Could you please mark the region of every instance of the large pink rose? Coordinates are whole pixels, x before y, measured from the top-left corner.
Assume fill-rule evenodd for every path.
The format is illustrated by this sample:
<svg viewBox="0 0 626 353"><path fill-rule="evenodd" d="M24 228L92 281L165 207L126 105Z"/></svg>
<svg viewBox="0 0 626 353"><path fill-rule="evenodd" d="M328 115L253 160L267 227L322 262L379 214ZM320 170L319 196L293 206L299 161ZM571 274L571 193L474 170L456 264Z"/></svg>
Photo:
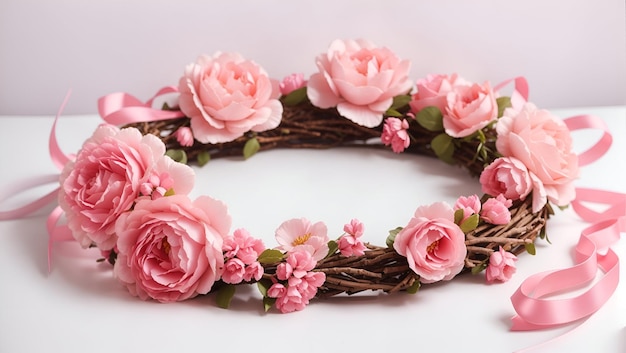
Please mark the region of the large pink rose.
<svg viewBox="0 0 626 353"><path fill-rule="evenodd" d="M527 102L519 112L512 109L505 110L503 117L499 119L496 127L497 135L496 148L502 155L520 160L528 169L532 173L531 178L542 184L546 199L559 206L568 205L575 197L575 190L572 182L578 177L579 172L577 155L572 151L572 142L570 133L564 122L547 111L537 109L535 105ZM533 208L535 212L539 206L535 200L537 195L533 195ZM538 191L542 189L540 185L534 185L533 190Z"/></svg>
<svg viewBox="0 0 626 353"><path fill-rule="evenodd" d="M411 110L416 113L428 106L435 106L443 113L447 105L447 96L449 92L451 92L453 87L460 85L468 86L471 84L456 74L450 75L427 75L426 78L418 80L416 84L417 91L412 95L412 99L410 103Z"/></svg>
<svg viewBox="0 0 626 353"><path fill-rule="evenodd" d="M394 242L394 249L401 255L406 256L411 269L420 276L420 281L424 283L431 283L443 280L450 280L463 269L467 250L465 246L465 236L459 226L454 223L454 210L447 203L439 202L428 206L419 207L415 212L414 216L409 222L397 235Z"/></svg>
<svg viewBox="0 0 626 353"><path fill-rule="evenodd" d="M191 128L196 139L203 143L220 143L234 140L250 130L259 132L275 128L280 124L283 108L279 100L280 92L278 81L270 79L264 69L252 61L246 59L235 53L218 53L213 56L200 56L195 63L189 64L186 68L184 75L179 82L180 97L179 102L181 111L191 118Z"/></svg>
<svg viewBox="0 0 626 353"><path fill-rule="evenodd" d="M532 191L533 183L528 170L524 164L516 158L510 157L503 157L495 160L483 170L480 176L480 182L482 187L482 191L492 196L497 196L501 194L508 199L513 200L524 200L528 194Z"/></svg>
<svg viewBox="0 0 626 353"><path fill-rule="evenodd" d="M482 85L477 84L469 85L457 85L447 94L447 104L443 116L443 125L446 133L453 137L460 138L468 136L480 129L486 126L497 118L498 112L498 108L495 95L489 83L487 82Z"/></svg>
<svg viewBox="0 0 626 353"><path fill-rule="evenodd" d="M137 198L143 186L147 184L157 187L170 176L178 177L178 183L171 182L166 186L177 188L179 193L187 193L193 184L193 171L187 166L171 161L168 157L164 157L165 149L163 142L153 135L142 136L137 129L129 128L121 130L111 125L102 125L96 129L92 137L85 141L74 162L69 162L61 172L59 202L67 217L68 225L77 241L85 248L95 243L101 250L111 250L116 243L115 222L120 214L130 209ZM159 185L153 185L156 181Z"/></svg>
<svg viewBox="0 0 626 353"><path fill-rule="evenodd" d="M231 223L231 219L224 204L207 196L202 196L192 202L186 195L175 195L152 200L139 200L132 211L122 214L116 224L119 239L117 244L118 254L114 269L115 276L129 289L130 293L144 300L152 298L161 302L181 301L210 291L215 281L219 279L224 269L224 259L222 249L223 240L228 234Z"/></svg>
<svg viewBox="0 0 626 353"><path fill-rule="evenodd" d="M411 63L407 60L401 60L387 48L380 48L365 40L335 40L330 46L327 53L318 55L316 62L319 72L312 75L309 80L307 89L308 97L313 105L322 108L329 108L336 107L339 114L362 126L371 127L378 126L382 121L384 112L391 106L394 96L405 94L411 89L412 83L407 76Z"/></svg>

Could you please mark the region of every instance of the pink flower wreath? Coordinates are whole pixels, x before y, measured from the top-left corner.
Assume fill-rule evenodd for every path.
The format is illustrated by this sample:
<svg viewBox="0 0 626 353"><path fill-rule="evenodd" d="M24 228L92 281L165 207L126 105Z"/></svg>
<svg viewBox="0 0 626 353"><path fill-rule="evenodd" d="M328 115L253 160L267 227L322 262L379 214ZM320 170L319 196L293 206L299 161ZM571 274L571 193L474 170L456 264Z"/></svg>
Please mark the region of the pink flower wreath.
<svg viewBox="0 0 626 353"><path fill-rule="evenodd" d="M273 307L284 313L303 309L314 298L370 290L417 292L419 285L450 280L465 270L477 274L486 269L486 281L507 281L515 271L516 254L526 251L534 253L534 239L545 236L545 223L552 211L551 204L564 208L574 199L573 181L578 177L578 162L567 126L555 116L528 103L514 105L488 82L474 83L455 75L431 75L414 83L409 78L410 62L397 57L391 50L364 40L336 40L315 61L319 70L307 79L301 74L291 74L280 82L269 77L264 68L234 52L203 56L186 68L178 83L178 102L163 109L172 116L146 119L120 128L106 123L98 128L62 173L59 201L74 237L83 247L97 247L113 266L113 275L136 297L164 302L179 301L217 291L217 305L227 308L237 285L258 283L266 311ZM386 246L367 245L360 239L366 229L361 221L353 218L338 237L330 237L325 223L301 218L287 220L276 228L277 247L268 248L246 229L231 230L231 218L224 203L207 196L189 199L195 173L186 163L206 164L210 159L237 154L248 158L261 150L282 147L331 147L343 144L389 146L393 152L423 153L463 167L479 178L484 195L460 196L453 206L441 202L419 207L406 225L390 230ZM103 119L135 114L128 106L112 107L106 96L101 101ZM144 106L146 112L157 112L156 108Z"/></svg>

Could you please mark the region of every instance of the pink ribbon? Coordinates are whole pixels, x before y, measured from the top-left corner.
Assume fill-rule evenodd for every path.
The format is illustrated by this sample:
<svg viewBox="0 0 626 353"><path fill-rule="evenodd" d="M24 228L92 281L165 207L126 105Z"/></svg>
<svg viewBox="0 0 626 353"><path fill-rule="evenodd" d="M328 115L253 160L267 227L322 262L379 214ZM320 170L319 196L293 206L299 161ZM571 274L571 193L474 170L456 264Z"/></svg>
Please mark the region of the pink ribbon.
<svg viewBox="0 0 626 353"><path fill-rule="evenodd" d="M609 246L620 240L620 232L626 232L626 194L585 188L577 188L577 197L572 203L573 209L583 220L594 223L582 231L575 251L575 265L569 268L535 274L526 279L512 296L511 300L517 315L513 317L511 331L544 329L567 324L587 317L598 311L616 290L619 280L619 257ZM586 115L581 115L564 120L571 131L589 128L601 129L604 133L597 143L579 155L579 165L587 165L601 157L609 148L612 142L612 138L605 123L598 118ZM599 269L603 273L598 281L581 294L566 299L550 299L549 296L557 293L561 294L573 289L587 285L596 278ZM585 206L586 202L600 203L609 206L602 212L595 211Z"/></svg>
<svg viewBox="0 0 626 353"><path fill-rule="evenodd" d="M514 90L510 96L511 102L511 106L516 109L520 109L528 100L529 96L529 88L527 80L523 76L519 76L514 78L508 79L498 84L492 89L496 92L500 90L509 84L513 82L514 84Z"/></svg>
<svg viewBox="0 0 626 353"><path fill-rule="evenodd" d="M139 122L145 122L177 118L186 116L181 111L175 110L170 111L152 108L152 104L157 97L167 94L179 92L175 86L168 86L161 89L151 98L145 103L130 94L120 92L107 95L98 99L98 110L100 115L107 123L115 125L122 125Z"/></svg>

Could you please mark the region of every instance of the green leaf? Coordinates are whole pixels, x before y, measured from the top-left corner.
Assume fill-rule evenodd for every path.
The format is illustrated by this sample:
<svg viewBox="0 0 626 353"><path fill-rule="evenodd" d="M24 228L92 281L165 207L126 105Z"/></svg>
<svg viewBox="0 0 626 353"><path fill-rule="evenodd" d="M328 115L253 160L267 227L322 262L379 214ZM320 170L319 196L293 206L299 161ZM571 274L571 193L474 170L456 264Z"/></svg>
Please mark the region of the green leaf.
<svg viewBox="0 0 626 353"><path fill-rule="evenodd" d="M419 111L419 112L416 116L416 120L421 126L430 131L437 132L443 130L443 116L441 112L438 107L432 106L428 106Z"/></svg>
<svg viewBox="0 0 626 353"><path fill-rule="evenodd" d="M511 107L511 98L506 96L496 98L496 102L498 107L498 117L502 117L503 114L505 109Z"/></svg>
<svg viewBox="0 0 626 353"><path fill-rule="evenodd" d="M562 205L560 206L556 206L562 211L563 211L567 209L568 209L569 205Z"/></svg>
<svg viewBox="0 0 626 353"><path fill-rule="evenodd" d="M454 163L453 155L454 155L455 148L452 137L444 133L442 133L433 138L431 142L431 147L439 159L447 163L452 164Z"/></svg>
<svg viewBox="0 0 626 353"><path fill-rule="evenodd" d="M251 157L256 153L258 152L260 148L260 144L257 138L253 137L247 141L246 142L243 149L243 155L244 159L247 159Z"/></svg>
<svg viewBox="0 0 626 353"><path fill-rule="evenodd" d="M307 99L307 88L306 86L295 90L291 92L287 95L285 96L281 99L283 104L289 106L293 106L297 105L301 103Z"/></svg>
<svg viewBox="0 0 626 353"><path fill-rule="evenodd" d="M419 280L416 280L410 287L406 289L407 293L412 294L413 294L417 293L421 286L421 284Z"/></svg>
<svg viewBox="0 0 626 353"><path fill-rule="evenodd" d="M173 188L171 188L167 190L164 194L164 196L171 196L175 195L175 192Z"/></svg>
<svg viewBox="0 0 626 353"><path fill-rule="evenodd" d="M268 312L275 303L277 298L263 297L263 301L264 309L265 312Z"/></svg>
<svg viewBox="0 0 626 353"><path fill-rule="evenodd" d="M262 279L257 282L257 286L262 296L265 297L267 296L267 292L269 289L273 284L273 283L271 280L267 279Z"/></svg>
<svg viewBox="0 0 626 353"><path fill-rule="evenodd" d="M210 153L207 151L202 151L198 153L197 157L197 161L199 166L203 166L207 164L210 161L211 157Z"/></svg>
<svg viewBox="0 0 626 353"><path fill-rule="evenodd" d="M328 257L334 254L338 249L338 244L336 241L332 240L331 239L328 243L328 246L329 250L327 255L325 256Z"/></svg>
<svg viewBox="0 0 626 353"><path fill-rule="evenodd" d="M463 209L459 209L455 211L454 216L454 223L458 225L460 225L460 224L464 217L464 211Z"/></svg>
<svg viewBox="0 0 626 353"><path fill-rule="evenodd" d="M384 115L387 116L389 116L399 118L403 117L403 114L402 114L398 111L394 109L391 108L387 110Z"/></svg>
<svg viewBox="0 0 626 353"><path fill-rule="evenodd" d="M528 253L532 255L535 255L536 253L536 251L534 243L525 243L525 248Z"/></svg>
<svg viewBox="0 0 626 353"><path fill-rule="evenodd" d="M236 289L235 285L230 284L226 284L220 287L217 293L216 300L217 305L221 308L226 309L230 306L231 301L235 293Z"/></svg>
<svg viewBox="0 0 626 353"><path fill-rule="evenodd" d="M272 264L277 263L283 260L284 259L284 255L281 251L274 249L266 249L259 255L258 260L261 264Z"/></svg>
<svg viewBox="0 0 626 353"><path fill-rule="evenodd" d="M476 266L472 267L471 272L474 276L475 275L483 271L487 267L487 263L486 262L482 262Z"/></svg>
<svg viewBox="0 0 626 353"><path fill-rule="evenodd" d="M408 95L399 95L394 97L393 100L392 104L389 109L397 110L404 107L408 105L411 100L411 95L406 94Z"/></svg>
<svg viewBox="0 0 626 353"><path fill-rule="evenodd" d="M181 149L170 149L165 152L165 155L170 157L171 158L175 161L180 163L187 164L187 156L185 151Z"/></svg>
<svg viewBox="0 0 626 353"><path fill-rule="evenodd" d="M462 222L460 225L461 230L465 233L467 233L473 230L478 226L479 220L479 215L477 214L473 214Z"/></svg>
<svg viewBox="0 0 626 353"><path fill-rule="evenodd" d="M393 246L393 244L397 235L403 228L404 227L397 227L397 228L390 230L389 233L388 237L386 239L386 245L389 247L387 248L392 248Z"/></svg>
<svg viewBox="0 0 626 353"><path fill-rule="evenodd" d="M546 227L544 226L541 230L539 234L540 239L544 239L550 244L552 244L548 237Z"/></svg>

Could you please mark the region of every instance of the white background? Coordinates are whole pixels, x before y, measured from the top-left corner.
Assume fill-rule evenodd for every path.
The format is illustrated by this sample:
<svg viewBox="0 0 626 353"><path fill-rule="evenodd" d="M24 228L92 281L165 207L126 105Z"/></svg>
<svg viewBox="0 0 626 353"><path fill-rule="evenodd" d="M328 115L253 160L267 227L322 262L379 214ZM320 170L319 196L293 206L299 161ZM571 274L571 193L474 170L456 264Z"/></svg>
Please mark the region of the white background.
<svg viewBox="0 0 626 353"><path fill-rule="evenodd" d="M0 114L54 114L69 87L74 92L66 113L95 113L97 97L116 91L126 91L146 100L161 86L176 84L186 65L202 53L211 54L218 50L239 52L263 66L272 77L280 78L293 72L311 73L315 70L314 57L325 50L330 42L337 38L365 38L393 49L400 57L412 60L411 77L418 78L430 73L458 73L473 81L489 80L494 83L519 75L525 75L531 83L531 98L540 106L547 108L579 106L620 105L626 103L626 34L625 5L623 0L515 0L374 1L370 0L265 1L129 0L2 0L0 4Z"/></svg>
<svg viewBox="0 0 626 353"><path fill-rule="evenodd" d="M623 153L626 149L625 107L593 109L589 106L626 104L626 24L623 0L591 1L337 1L102 1L18 0L0 2L0 117L0 189L5 190L16 180L56 172L47 155L47 140L52 118L69 87L74 91L65 115L96 112L96 98L115 91L125 91L146 99L162 86L176 83L186 64L202 53L237 51L261 64L276 79L293 72L313 73L315 57L335 38L367 38L413 61L412 77L418 78L428 73L458 72L469 79L497 82L520 74L529 78L532 101L543 107L587 107L555 111L561 118L580 113L594 113L608 122L617 139L608 157L584 170L579 184L625 192ZM444 284L424 288L417 296L364 297L317 302L298 314L262 314L259 296L254 289L239 291L229 312L216 308L212 297L166 305L134 299L112 279L109 268L94 263L97 254L68 243L54 245L54 271L47 275L45 218L50 207L24 219L0 222L0 352L62 351L66 352L187 351L432 351L507 352L541 342L564 333L567 328L535 332L508 332L508 321L513 312L509 298L525 277L537 272L572 265L571 251L584 225L570 210L559 212L549 225L553 245L539 244L537 256L520 256L517 276L505 284L485 286L483 276L466 276ZM441 200L452 202L460 195L480 192L476 181L437 161L382 152L342 150L328 151L276 151L258 155L247 161L218 160L199 170L194 195L208 194L226 201L233 216L233 227L245 227L273 247L273 231L282 221L296 216L327 222L331 237L340 235L342 225L355 216L366 223L365 239L381 245L388 230L406 223L417 206ZM622 352L626 350L625 286L623 282L605 307L569 334L537 352ZM100 121L94 116L66 116L59 122L59 136L64 152L75 152ZM577 149L593 140L593 136L576 134ZM1 208L19 204L33 195L22 195ZM626 252L623 239L615 248L621 256Z"/></svg>

